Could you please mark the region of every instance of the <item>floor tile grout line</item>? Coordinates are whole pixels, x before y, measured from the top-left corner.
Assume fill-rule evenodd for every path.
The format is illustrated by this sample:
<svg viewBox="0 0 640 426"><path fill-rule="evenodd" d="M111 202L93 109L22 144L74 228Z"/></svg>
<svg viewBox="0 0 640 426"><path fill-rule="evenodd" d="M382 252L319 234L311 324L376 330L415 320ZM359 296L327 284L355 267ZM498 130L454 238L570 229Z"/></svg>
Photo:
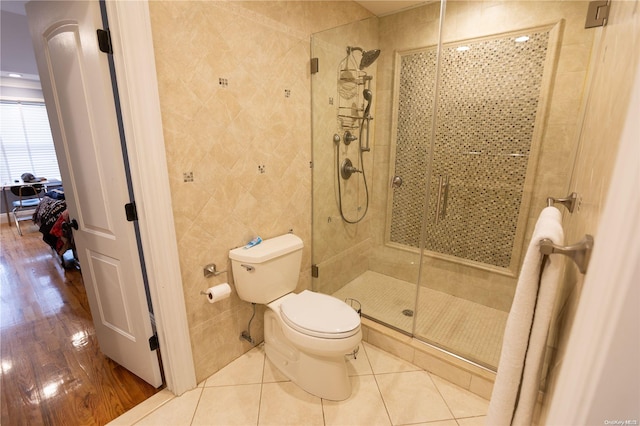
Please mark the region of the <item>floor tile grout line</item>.
<svg viewBox="0 0 640 426"><path fill-rule="evenodd" d="M482 418L486 417L486 414L482 415L474 415L466 416L456 417L455 420L473 419L474 418Z"/></svg>
<svg viewBox="0 0 640 426"><path fill-rule="evenodd" d="M323 425L327 426L326 425L326 420L325 411L324 398L320 398L321 407L322 409Z"/></svg>
<svg viewBox="0 0 640 426"><path fill-rule="evenodd" d="M433 385L446 406L451 416L451 419L455 420L458 424L457 419L450 406L450 405L445 397L442 393L439 387L435 381L434 381L431 373L425 370L425 373L428 375L429 379Z"/></svg>
<svg viewBox="0 0 640 426"><path fill-rule="evenodd" d="M260 392L258 400L258 411L256 421L256 426L258 426L260 422L260 413L262 405L262 399L264 383L265 379L266 359L266 353L264 350L264 346L258 350L262 353L263 357L262 364L262 369L260 385Z"/></svg>
<svg viewBox="0 0 640 426"><path fill-rule="evenodd" d="M198 398L198 402L196 404L191 417L189 424L192 425L195 419L195 415L197 411L202 398L205 387L204 384L206 384L206 380L202 387L198 386L196 389L200 388L200 394Z"/></svg>
<svg viewBox="0 0 640 426"><path fill-rule="evenodd" d="M428 377L430 381L445 404L450 415L450 418L442 420L440 421L454 420L457 424L458 417L456 417L451 408L445 397L442 393L439 387L433 379L433 374L425 370L418 367L416 370L404 371L393 371L377 373L373 373L384 404L386 409L389 416L390 421L393 425L393 422L389 413L385 402L379 387L378 380L378 376L392 375L399 374L412 373L417 371L420 372L424 372ZM484 417L482 416L468 416L464 417L460 417L460 419L467 418ZM373 372L373 367L370 360L368 359L371 367Z"/></svg>
<svg viewBox="0 0 640 426"><path fill-rule="evenodd" d="M364 343L363 344L362 346L365 352L367 357L367 361L371 369L374 380L376 384L376 387L378 391L387 415L388 420L390 425L394 424L392 419L386 402L383 395L377 378L377 374L375 372Z"/></svg>

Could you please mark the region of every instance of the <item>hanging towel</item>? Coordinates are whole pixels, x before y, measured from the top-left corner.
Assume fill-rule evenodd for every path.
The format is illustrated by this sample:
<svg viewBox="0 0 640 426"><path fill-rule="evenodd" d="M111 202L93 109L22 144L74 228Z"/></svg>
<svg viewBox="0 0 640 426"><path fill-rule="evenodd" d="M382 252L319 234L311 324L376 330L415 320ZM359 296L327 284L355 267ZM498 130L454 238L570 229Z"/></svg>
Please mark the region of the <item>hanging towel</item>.
<svg viewBox="0 0 640 426"><path fill-rule="evenodd" d="M563 245L564 238L560 211L554 207L548 207L542 210L535 227L519 276L512 306L507 320L497 374L489 406L486 426L531 425L540 381L540 375L557 287L559 283L561 265L564 256L545 256L540 253L539 244L542 239L548 238L558 245Z"/></svg>

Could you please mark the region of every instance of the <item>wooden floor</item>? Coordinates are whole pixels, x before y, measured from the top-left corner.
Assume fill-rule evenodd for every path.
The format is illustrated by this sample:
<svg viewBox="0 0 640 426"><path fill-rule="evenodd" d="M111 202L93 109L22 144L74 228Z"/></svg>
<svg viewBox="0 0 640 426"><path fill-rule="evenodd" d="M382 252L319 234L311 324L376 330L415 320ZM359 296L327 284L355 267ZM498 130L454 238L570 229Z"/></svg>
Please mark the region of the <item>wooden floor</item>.
<svg viewBox="0 0 640 426"><path fill-rule="evenodd" d="M1 421L1 425L103 425L159 391L102 355L99 349L80 272L64 270L52 251L41 238L41 234L28 222L22 222L23 236L18 235L15 226L1 225L0 290Z"/></svg>

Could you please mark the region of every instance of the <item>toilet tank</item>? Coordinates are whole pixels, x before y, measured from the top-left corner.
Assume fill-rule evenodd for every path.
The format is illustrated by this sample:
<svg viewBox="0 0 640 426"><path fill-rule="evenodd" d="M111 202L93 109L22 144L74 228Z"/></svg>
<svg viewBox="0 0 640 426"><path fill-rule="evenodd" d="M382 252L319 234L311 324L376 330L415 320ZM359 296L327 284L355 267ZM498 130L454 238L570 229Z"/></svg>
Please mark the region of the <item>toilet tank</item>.
<svg viewBox="0 0 640 426"><path fill-rule="evenodd" d="M228 255L231 260L233 276L236 290L241 300L254 303L266 304L295 290L298 282L302 256L303 242L299 237L293 234L286 234L273 238L264 240L259 244L247 249L242 247L231 250Z"/></svg>

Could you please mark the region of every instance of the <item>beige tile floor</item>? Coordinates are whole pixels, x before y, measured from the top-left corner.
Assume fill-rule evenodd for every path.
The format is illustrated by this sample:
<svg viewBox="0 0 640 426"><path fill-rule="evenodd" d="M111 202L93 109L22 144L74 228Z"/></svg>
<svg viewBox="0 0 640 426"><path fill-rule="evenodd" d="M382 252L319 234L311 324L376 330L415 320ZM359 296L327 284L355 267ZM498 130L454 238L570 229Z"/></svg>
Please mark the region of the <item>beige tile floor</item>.
<svg viewBox="0 0 640 426"><path fill-rule="evenodd" d="M338 402L325 400L306 393L284 376L266 359L262 345L251 350L209 378L195 389L175 398L167 391L163 391L109 424L114 425L244 425L394 425L471 426L484 424L488 401L367 343L362 343L357 359L348 356L348 366L353 388L351 398Z"/></svg>

